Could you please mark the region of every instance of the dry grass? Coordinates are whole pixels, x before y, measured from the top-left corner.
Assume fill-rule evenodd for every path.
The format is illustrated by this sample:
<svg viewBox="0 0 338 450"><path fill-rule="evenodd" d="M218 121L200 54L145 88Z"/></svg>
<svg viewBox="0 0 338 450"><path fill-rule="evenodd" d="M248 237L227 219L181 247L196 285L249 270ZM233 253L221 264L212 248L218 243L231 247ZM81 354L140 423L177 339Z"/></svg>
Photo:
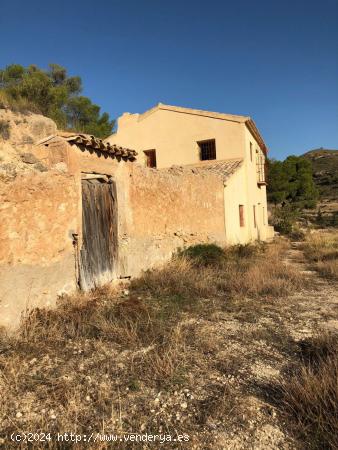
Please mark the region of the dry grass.
<svg viewBox="0 0 338 450"><path fill-rule="evenodd" d="M308 260L319 273L325 277L334 279L338 279L338 232L327 232L325 233L319 233L308 236L306 241L302 247L305 256Z"/></svg>
<svg viewBox="0 0 338 450"><path fill-rule="evenodd" d="M286 242L282 241L271 246L251 246L243 251L243 247L237 247L225 251L225 258L221 260L218 265L195 267L194 263L188 259L180 257L175 258L168 264L159 269L148 271L141 277L132 283L132 288L137 291L144 291L156 296L180 296L185 299L191 299L200 297L221 296L229 299L234 297L239 298L249 297L254 298L268 297L277 298L290 294L301 286L301 276L290 268L283 264L282 255L285 249Z"/></svg>
<svg viewBox="0 0 338 450"><path fill-rule="evenodd" d="M302 343L302 363L300 369L282 384L282 398L281 409L291 417L296 433L300 435L308 448L325 449L338 449L338 337L324 334Z"/></svg>
<svg viewBox="0 0 338 450"><path fill-rule="evenodd" d="M216 358L216 337L213 332L207 340L199 338L199 320L214 324L213 314L232 314L240 320L241 314L259 316L268 300L276 301L301 286L301 278L281 262L285 244L281 242L270 246L228 249L219 264L208 266L197 266L187 258L177 257L161 268L148 271L140 279L132 281L128 295L117 294L107 289L101 289L89 294L63 298L55 310L36 309L24 319L17 335L4 338L0 355L0 394L3 400L0 406L0 417L3 437L17 430L87 433L91 431L130 432L145 430L149 433L161 431L174 434L177 430L196 436L210 423L226 423L227 427L243 420L243 406L240 393L220 379L240 367L231 356L228 361ZM197 399L189 398L189 392L202 383ZM204 440L204 448L213 448L213 444ZM156 395L161 395L159 403L154 404ZM189 403L187 410L180 405Z"/></svg>

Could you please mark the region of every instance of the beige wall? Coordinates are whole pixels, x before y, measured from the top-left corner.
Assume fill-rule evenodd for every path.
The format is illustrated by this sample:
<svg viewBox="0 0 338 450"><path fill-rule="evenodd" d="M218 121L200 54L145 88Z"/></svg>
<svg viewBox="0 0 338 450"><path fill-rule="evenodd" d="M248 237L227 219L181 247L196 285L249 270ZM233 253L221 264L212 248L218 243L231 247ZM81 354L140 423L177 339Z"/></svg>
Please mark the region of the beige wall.
<svg viewBox="0 0 338 450"><path fill-rule="evenodd" d="M77 218L78 198L74 177L68 174L63 174L54 169L49 172L39 173L30 172L19 174L14 180L0 183L0 325L13 326L17 325L20 318L20 313L32 306L46 306L55 304L56 296L74 290L76 286L74 250L72 244L72 232L77 226Z"/></svg>
<svg viewBox="0 0 338 450"><path fill-rule="evenodd" d="M256 151L260 151L259 145L248 129L245 126L245 143L246 155L244 160L245 174L245 180L247 192L248 225L249 224L251 239L259 239L264 240L272 237L272 229L268 226L267 209L266 185L258 185L257 180ZM254 219L253 206L256 206L256 228L254 225ZM252 144L252 159L251 161L250 148L250 141Z"/></svg>
<svg viewBox="0 0 338 450"><path fill-rule="evenodd" d="M0 325L17 327L22 312L33 307L54 306L58 296L75 290L77 286L76 262L82 239L81 173L95 173L111 175L116 183L118 210L118 261L115 271L115 278L137 276L141 271L167 260L178 248L195 243L214 242L225 245L223 184L220 177L195 174L190 170L172 171L159 171L145 168L135 163L115 160L63 142L51 142L48 147L36 147L31 149L48 170L44 172L34 171L19 171L16 177L0 181L1 218L0 229ZM78 248L73 245L73 234L78 235Z"/></svg>
<svg viewBox="0 0 338 450"><path fill-rule="evenodd" d="M243 123L190 114L181 113L160 109L144 116L134 115L130 116L124 115L118 120L118 132L107 139L109 142L137 150L139 154L139 160L142 164L143 150L156 149L157 163L158 168L169 167L176 164L185 165L200 162L198 141L210 139L216 139L216 147L217 159L227 159L244 157L244 142Z"/></svg>
<svg viewBox="0 0 338 450"><path fill-rule="evenodd" d="M224 212L223 183L219 177L198 175L194 174L190 171L174 174L141 168L135 165L132 170L129 197L130 210L132 215L131 228L129 233L130 243L128 250L128 266L131 275L137 275L141 266L150 267L157 264L157 262L167 260L177 248L199 243L214 242L224 246L226 242L224 223Z"/></svg>
<svg viewBox="0 0 338 450"><path fill-rule="evenodd" d="M113 176L116 185L118 206L118 265L116 269L116 277L137 276L144 270L168 259L178 248L195 243L208 242L216 242L224 246L226 241L224 223L224 202L223 183L220 177L193 173L190 169L178 171L160 171L143 167L139 164L108 159L98 158L95 153L83 152L74 145L69 153L70 170L76 174L83 172L94 172ZM82 218L81 201L78 219L80 225ZM79 224L79 235L81 243L81 228Z"/></svg>
<svg viewBox="0 0 338 450"><path fill-rule="evenodd" d="M137 114L125 114L119 119L117 133L109 138L109 142L136 149L139 153L139 162L144 163L143 150L156 149L157 168L168 167L174 165L182 165L195 164L199 162L199 148L197 142L208 139L215 139L217 160L237 158L243 158L243 167L227 180L224 194L227 243L243 243L258 239L264 240L273 236L273 229L267 225L267 211L266 187L257 185L256 162L256 150L260 148L257 142L243 121L234 121L205 116L162 109L154 109L141 115ZM239 205L244 205L245 227L241 228L239 224ZM256 209L256 228L254 224L254 205ZM250 142L252 142L252 162L250 156Z"/></svg>

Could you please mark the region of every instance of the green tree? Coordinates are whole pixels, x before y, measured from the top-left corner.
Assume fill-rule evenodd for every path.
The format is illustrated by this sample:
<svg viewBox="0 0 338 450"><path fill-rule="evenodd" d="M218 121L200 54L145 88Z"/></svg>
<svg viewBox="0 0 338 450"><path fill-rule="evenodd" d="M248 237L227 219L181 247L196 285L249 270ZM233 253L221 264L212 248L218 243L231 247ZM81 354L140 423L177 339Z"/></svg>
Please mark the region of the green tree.
<svg viewBox="0 0 338 450"><path fill-rule="evenodd" d="M70 128L79 130L85 133L93 134L97 136L107 136L111 134L114 125L114 121L110 121L109 116L106 112L100 115L100 107L94 104L86 97L81 96L77 96L72 98L67 102L66 111L68 122Z"/></svg>
<svg viewBox="0 0 338 450"><path fill-rule="evenodd" d="M315 206L318 198L318 192L313 181L312 166L310 161L302 157L293 156L289 156L283 162L274 160L269 160L268 165L268 200L276 205L285 202L295 205L301 208L305 207L312 208Z"/></svg>
<svg viewBox="0 0 338 450"><path fill-rule="evenodd" d="M92 103L88 97L81 96L82 86L81 78L77 76L69 77L65 68L57 64L50 64L48 70L43 70L34 65L26 67L17 64L13 64L0 71L0 90L3 91L8 99L13 102L27 101L28 105L33 106L34 112L39 112L53 119L57 124L59 128L91 134L104 138L110 135L114 126L114 121L110 119L107 113L100 113L100 107Z"/></svg>
<svg viewBox="0 0 338 450"><path fill-rule="evenodd" d="M268 201L276 205L281 203L286 200L288 193L288 178L284 168L283 162L271 159L267 161L268 167L267 171L268 175Z"/></svg>

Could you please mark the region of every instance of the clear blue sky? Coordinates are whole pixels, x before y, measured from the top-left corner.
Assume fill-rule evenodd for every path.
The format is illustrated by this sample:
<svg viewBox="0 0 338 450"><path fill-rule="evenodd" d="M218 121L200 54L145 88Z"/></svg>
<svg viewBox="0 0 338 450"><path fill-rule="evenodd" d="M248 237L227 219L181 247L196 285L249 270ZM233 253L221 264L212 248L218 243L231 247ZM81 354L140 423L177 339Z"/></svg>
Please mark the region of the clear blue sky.
<svg viewBox="0 0 338 450"><path fill-rule="evenodd" d="M2 0L0 7L0 68L12 63L28 65L33 63L46 68L51 61L67 67L71 75L81 75L84 85L84 93L115 118L124 111L142 112L159 102L228 113L249 115L254 118L270 150L270 156L282 158L291 153L298 154L315 147L338 148L338 0L243 0L239 1L141 0L57 0L26 0L8 1Z"/></svg>

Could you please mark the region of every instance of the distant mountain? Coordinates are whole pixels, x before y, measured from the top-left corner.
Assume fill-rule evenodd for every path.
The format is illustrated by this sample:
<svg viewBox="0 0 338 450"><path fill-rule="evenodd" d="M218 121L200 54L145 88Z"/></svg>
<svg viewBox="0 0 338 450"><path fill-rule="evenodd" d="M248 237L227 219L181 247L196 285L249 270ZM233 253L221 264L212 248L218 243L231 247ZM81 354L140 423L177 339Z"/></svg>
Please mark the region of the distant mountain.
<svg viewBox="0 0 338 450"><path fill-rule="evenodd" d="M331 150L322 148L318 148L307 152L302 156L312 161L314 181L320 193L321 200L329 200L338 201L338 150Z"/></svg>

